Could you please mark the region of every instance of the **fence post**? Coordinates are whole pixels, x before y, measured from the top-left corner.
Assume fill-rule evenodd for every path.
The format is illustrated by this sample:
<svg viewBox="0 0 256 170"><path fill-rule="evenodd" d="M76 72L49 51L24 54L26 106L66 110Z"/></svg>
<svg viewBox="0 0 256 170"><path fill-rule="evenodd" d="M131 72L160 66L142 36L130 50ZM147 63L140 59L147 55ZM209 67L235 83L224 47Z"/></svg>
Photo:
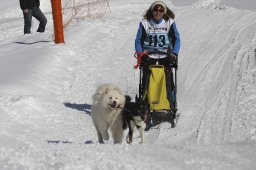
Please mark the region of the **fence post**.
<svg viewBox="0 0 256 170"><path fill-rule="evenodd" d="M62 9L61 0L51 0L52 7L52 11L54 26L55 42L56 43L64 43L64 35L63 26L62 13Z"/></svg>

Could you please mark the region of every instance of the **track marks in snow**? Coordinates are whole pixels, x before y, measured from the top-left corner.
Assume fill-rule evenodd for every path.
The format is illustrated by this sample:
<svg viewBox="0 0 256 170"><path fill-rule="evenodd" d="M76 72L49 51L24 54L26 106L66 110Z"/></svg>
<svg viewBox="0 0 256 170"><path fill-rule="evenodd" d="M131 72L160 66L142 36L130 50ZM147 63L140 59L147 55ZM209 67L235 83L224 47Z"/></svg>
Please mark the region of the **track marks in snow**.
<svg viewBox="0 0 256 170"><path fill-rule="evenodd" d="M220 42L217 44L212 44L213 50L207 48L207 45L202 47L212 56L205 64L198 57L197 61L201 70L191 68L197 76L190 84L188 90L183 90L189 93L182 95L188 103L193 97L193 101L197 101L197 105L200 109L194 116L198 118L198 142L208 143L215 142L219 143L227 141L235 141L239 139L249 139L249 129L253 127L246 120L249 115L253 114L252 112L244 111L243 108L248 108L243 104L241 104L246 92L248 96L247 88L252 94L249 95L255 96L255 90L250 86L256 83L249 83L252 79L251 73L253 67L249 68L249 61L253 61L254 56L252 53L254 45L253 40L256 36L250 30L255 27L255 15L251 14L241 15L238 11L237 15L241 18L234 24L233 22L231 28L237 31L233 31L232 34L227 34L222 30L225 30L225 25L214 24L222 28L212 34L217 36L215 37L210 37L212 42ZM217 37L221 37L221 34L228 37L227 41L219 41ZM250 108L255 108L254 104L250 103ZM232 23L224 23L228 25ZM183 68L179 70L183 72ZM193 58L195 56L189 55ZM224 14L222 17L226 17ZM211 31L209 28L209 34ZM203 67L199 65L203 64ZM245 112L242 115L241 112Z"/></svg>

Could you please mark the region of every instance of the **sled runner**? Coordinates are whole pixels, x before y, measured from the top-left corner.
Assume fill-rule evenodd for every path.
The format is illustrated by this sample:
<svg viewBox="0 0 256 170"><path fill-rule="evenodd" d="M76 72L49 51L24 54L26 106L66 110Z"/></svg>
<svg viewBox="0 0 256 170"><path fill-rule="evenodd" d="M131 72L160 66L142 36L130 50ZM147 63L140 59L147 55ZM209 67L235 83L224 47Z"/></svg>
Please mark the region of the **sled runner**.
<svg viewBox="0 0 256 170"><path fill-rule="evenodd" d="M142 57L149 57L143 52L140 56L136 57L138 59L138 63L134 68L140 68L139 96L136 96L136 101L143 100L148 102L150 106L149 114L149 118L147 124L148 129L154 125L163 122L170 122L172 127L175 127L175 123L177 108L177 101L176 97L177 91L177 70L176 63L167 66L161 65L156 64L147 66L149 67L146 74L144 69L143 71L143 66L141 63ZM145 75L142 78L142 71ZM173 69L176 74L173 75ZM175 75L174 81L173 81L173 77Z"/></svg>

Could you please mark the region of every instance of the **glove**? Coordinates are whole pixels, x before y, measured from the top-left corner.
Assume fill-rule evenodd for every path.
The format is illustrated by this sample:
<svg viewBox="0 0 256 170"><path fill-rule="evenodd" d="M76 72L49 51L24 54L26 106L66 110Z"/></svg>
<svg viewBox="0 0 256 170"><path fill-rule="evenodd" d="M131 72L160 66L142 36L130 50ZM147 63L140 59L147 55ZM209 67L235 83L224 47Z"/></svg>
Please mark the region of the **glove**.
<svg viewBox="0 0 256 170"><path fill-rule="evenodd" d="M169 62L172 66L176 68L177 66L177 55L172 53L173 54L170 54L168 58L169 58Z"/></svg>
<svg viewBox="0 0 256 170"><path fill-rule="evenodd" d="M170 63L176 63L177 56L176 55L172 53L171 55L170 53L169 59Z"/></svg>
<svg viewBox="0 0 256 170"><path fill-rule="evenodd" d="M148 63L148 57L147 56L143 56L141 60L141 67L145 67Z"/></svg>
<svg viewBox="0 0 256 170"><path fill-rule="evenodd" d="M144 67L147 63L148 59L147 55L147 51L142 51L144 52L137 52L137 56L143 55L141 58L141 67ZM145 55L146 55L146 56L145 57Z"/></svg>

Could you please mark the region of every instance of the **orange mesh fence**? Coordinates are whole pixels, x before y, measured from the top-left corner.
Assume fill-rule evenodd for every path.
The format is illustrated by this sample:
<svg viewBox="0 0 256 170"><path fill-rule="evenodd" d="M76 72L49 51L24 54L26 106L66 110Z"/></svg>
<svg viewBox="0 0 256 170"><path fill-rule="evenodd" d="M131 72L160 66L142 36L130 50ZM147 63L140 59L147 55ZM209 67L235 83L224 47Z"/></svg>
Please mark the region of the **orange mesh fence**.
<svg viewBox="0 0 256 170"><path fill-rule="evenodd" d="M70 24L76 22L76 21L89 18L94 19L98 19L103 18L107 11L110 10L109 4L108 0L51 0L52 6L52 11L54 23L54 32L55 42L58 43L64 43L64 34L63 29L67 28Z"/></svg>

